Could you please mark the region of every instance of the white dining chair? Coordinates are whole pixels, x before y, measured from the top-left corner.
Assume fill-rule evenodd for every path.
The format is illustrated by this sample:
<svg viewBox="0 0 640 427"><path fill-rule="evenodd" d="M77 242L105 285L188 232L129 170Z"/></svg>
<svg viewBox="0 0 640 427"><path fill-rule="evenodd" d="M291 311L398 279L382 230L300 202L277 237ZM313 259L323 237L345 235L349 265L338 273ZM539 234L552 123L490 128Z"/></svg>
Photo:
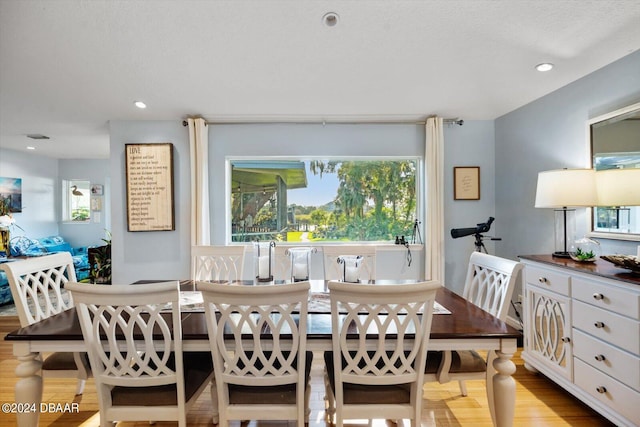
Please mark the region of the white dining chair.
<svg viewBox="0 0 640 427"><path fill-rule="evenodd" d="M111 426L114 421L178 421L178 426L187 426L186 417L187 413L213 377L213 366L210 352L183 352L179 290L179 283L175 281L140 285L103 285L68 283L67 287L73 294L97 389L100 413L100 423L102 427Z"/></svg>
<svg viewBox="0 0 640 427"><path fill-rule="evenodd" d="M522 263L479 252L473 252L470 258L463 294L465 299L502 320L506 318L519 271L524 267ZM487 360L474 350L457 350L453 351L430 352L429 357L434 363L437 359L441 362L437 374L437 382L444 383L454 380L458 380L462 396L468 396L465 380L482 379L487 379L487 365L492 363L495 357L495 351L488 352Z"/></svg>
<svg viewBox="0 0 640 427"><path fill-rule="evenodd" d="M212 391L213 406L219 408L219 426L228 427L230 420L295 420L298 427L302 427L308 422L310 390L310 372L313 354L306 350L307 303L310 287L309 282L247 286L233 286L217 283L197 282L197 287L203 294L208 332L214 364L217 395Z"/></svg>
<svg viewBox="0 0 640 427"><path fill-rule="evenodd" d="M0 268L5 271L22 328L35 323L73 307L73 299L64 289L66 283L70 281L77 281L72 257L67 251L54 254L1 264ZM91 374L88 360L85 353L61 352L54 352L45 357L42 361L42 377L47 378L77 378L76 395L82 394L87 379Z"/></svg>
<svg viewBox="0 0 640 427"><path fill-rule="evenodd" d="M246 249L245 245L223 246L217 246L207 245L205 246L192 246L191 251L191 279L195 281L200 280L230 281L243 280L243 271L245 263L245 253Z"/></svg>
<svg viewBox="0 0 640 427"><path fill-rule="evenodd" d="M342 256L362 256L362 261L359 270L361 280L375 280L376 276L376 246L370 245L323 245L324 276L325 280L342 280L344 275L342 264L338 262L338 258Z"/></svg>
<svg viewBox="0 0 640 427"><path fill-rule="evenodd" d="M441 285L436 282L420 282L412 284L376 285L368 284L356 284L332 281L328 285L331 303L332 325L332 351L324 353L325 365L325 383L329 422L341 427L345 419L410 419L413 427L420 426L422 402L422 389L435 296Z"/></svg>

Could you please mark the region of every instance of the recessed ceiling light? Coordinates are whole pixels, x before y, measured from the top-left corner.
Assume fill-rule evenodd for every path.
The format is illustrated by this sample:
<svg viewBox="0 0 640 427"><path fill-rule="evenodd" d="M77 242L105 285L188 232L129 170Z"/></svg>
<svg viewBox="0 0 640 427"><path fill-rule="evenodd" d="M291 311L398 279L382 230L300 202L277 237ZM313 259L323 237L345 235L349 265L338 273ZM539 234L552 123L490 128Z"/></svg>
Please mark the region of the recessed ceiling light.
<svg viewBox="0 0 640 427"><path fill-rule="evenodd" d="M35 150L35 147L33 146L27 146L26 149L29 150Z"/></svg>
<svg viewBox="0 0 640 427"><path fill-rule="evenodd" d="M549 71L555 66L551 63L542 63L535 66L536 70L543 72Z"/></svg>
<svg viewBox="0 0 640 427"><path fill-rule="evenodd" d="M145 103L141 101L135 101L134 104L137 108L144 109L147 107Z"/></svg>
<svg viewBox="0 0 640 427"><path fill-rule="evenodd" d="M339 19L339 15L337 13L333 12L327 12L323 17L323 23L328 27L333 27L337 25Z"/></svg>

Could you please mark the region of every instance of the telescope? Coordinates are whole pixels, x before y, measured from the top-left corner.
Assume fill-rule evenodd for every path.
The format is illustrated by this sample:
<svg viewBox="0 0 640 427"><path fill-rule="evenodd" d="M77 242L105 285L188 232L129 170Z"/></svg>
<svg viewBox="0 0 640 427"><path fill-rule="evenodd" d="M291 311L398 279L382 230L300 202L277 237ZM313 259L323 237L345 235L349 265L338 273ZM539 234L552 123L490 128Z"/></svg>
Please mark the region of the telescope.
<svg viewBox="0 0 640 427"><path fill-rule="evenodd" d="M488 232L491 226L491 225L495 218L493 217L489 217L488 221L484 223L480 223L475 227L465 228L451 229L451 235L454 239L456 238L463 237L471 235L477 235Z"/></svg>

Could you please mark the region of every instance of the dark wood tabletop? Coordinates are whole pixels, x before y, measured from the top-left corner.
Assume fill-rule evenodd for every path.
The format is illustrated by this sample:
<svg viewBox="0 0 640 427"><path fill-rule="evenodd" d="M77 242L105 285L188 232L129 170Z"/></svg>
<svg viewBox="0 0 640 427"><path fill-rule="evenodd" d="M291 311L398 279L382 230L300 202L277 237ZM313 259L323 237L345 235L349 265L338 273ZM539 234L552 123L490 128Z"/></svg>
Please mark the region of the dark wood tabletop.
<svg viewBox="0 0 640 427"><path fill-rule="evenodd" d="M438 314L433 316L430 339L493 338L518 338L522 335L519 331L469 302L446 288L441 288L437 294L436 301L449 310L452 314ZM4 338L8 341L40 341L63 340L82 340L83 338L76 311L73 308L34 324L9 333ZM182 324L183 340L208 340L207 330L204 312L182 312L183 320ZM308 340L320 339L327 340L331 335L331 314L324 314L312 313L308 314L307 335Z"/></svg>

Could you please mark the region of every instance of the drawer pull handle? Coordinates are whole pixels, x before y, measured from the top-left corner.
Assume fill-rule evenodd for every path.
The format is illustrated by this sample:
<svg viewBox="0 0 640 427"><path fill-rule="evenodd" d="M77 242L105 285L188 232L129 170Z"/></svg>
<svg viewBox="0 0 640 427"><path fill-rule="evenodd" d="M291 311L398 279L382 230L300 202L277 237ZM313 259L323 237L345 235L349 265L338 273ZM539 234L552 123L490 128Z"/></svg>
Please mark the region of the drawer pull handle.
<svg viewBox="0 0 640 427"><path fill-rule="evenodd" d="M600 329L605 327L605 324L603 322L599 321L597 322L595 322L594 325L595 327Z"/></svg>
<svg viewBox="0 0 640 427"><path fill-rule="evenodd" d="M600 386L596 388L596 390L598 393L603 394L607 392L607 391L606 387L602 386Z"/></svg>
<svg viewBox="0 0 640 427"><path fill-rule="evenodd" d="M562 336L561 341L565 343L569 343L571 341L570 337L563 337Z"/></svg>
<svg viewBox="0 0 640 427"><path fill-rule="evenodd" d="M548 279L545 277L539 277L538 281L541 283L548 283Z"/></svg>
<svg viewBox="0 0 640 427"><path fill-rule="evenodd" d="M597 300L602 300L604 299L604 295L600 293L594 293L593 296L594 299Z"/></svg>
<svg viewBox="0 0 640 427"><path fill-rule="evenodd" d="M601 362L605 360L607 358L604 355L600 354L598 355L596 355L595 358L596 361L600 361Z"/></svg>

